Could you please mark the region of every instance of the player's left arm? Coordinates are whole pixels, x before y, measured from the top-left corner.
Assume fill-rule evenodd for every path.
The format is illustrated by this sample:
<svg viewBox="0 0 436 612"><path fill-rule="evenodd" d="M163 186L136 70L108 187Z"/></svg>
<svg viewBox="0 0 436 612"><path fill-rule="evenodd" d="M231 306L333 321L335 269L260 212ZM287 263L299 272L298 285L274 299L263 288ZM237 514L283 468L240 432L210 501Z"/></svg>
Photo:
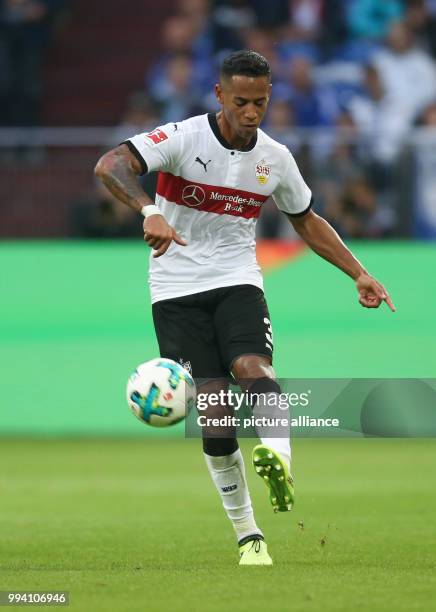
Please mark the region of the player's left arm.
<svg viewBox="0 0 436 612"><path fill-rule="evenodd" d="M362 306L369 308L378 308L383 301L387 304L391 311L395 312L395 307L386 289L373 277L369 274L357 259L345 245L337 233L326 220L310 210L305 214L301 216L286 215L296 231L312 250L347 274L355 281L359 296L359 301Z"/></svg>

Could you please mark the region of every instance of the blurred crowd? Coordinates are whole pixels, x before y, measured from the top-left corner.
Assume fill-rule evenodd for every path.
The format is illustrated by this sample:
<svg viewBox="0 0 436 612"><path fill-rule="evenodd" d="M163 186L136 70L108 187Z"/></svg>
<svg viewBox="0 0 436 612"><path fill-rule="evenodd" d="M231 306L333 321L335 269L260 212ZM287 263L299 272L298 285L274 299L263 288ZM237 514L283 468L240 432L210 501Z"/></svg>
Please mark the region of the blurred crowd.
<svg viewBox="0 0 436 612"><path fill-rule="evenodd" d="M51 40L55 22L63 12L67 4L67 0L0 0L0 124L11 126L28 126L38 124L40 117L40 106L42 94L42 71L44 57Z"/></svg>
<svg viewBox="0 0 436 612"><path fill-rule="evenodd" d="M226 0L175 0L156 37L159 42L156 59L147 70L141 88L128 96L124 115L114 131L112 142L114 146L132 134L148 130L168 121L177 121L194 114L218 110L213 90L222 58L234 49L249 48L267 56L273 71L272 97L263 129L290 148L316 197L317 208L345 237L381 237L401 234L401 212L398 207L404 197L404 178L411 169L408 134L416 126L436 126L436 0ZM0 113L2 125L30 125L38 123L41 94L41 69L43 58L53 34L53 24L68 4L67 0L0 0ZM265 237L276 237L285 233L283 221L273 205L267 205L259 229ZM94 216L86 221L90 235L99 232ZM109 220L108 212L115 204L102 202L102 219ZM105 231L110 233L115 230L108 224Z"/></svg>
<svg viewBox="0 0 436 612"><path fill-rule="evenodd" d="M394 233L398 224L396 177L401 170L401 161L407 153L407 134L416 125L436 126L436 0L270 0L266 3L259 0L178 0L160 31L161 53L144 77L143 92L130 99L123 124L118 128L117 137L161 123L180 120L193 114L216 110L213 88L222 58L233 50L249 48L267 56L273 70L273 94L263 128L290 148L317 196L318 208L343 235L355 237L382 237ZM263 216L262 233L273 236L280 234L280 219L271 205Z"/></svg>

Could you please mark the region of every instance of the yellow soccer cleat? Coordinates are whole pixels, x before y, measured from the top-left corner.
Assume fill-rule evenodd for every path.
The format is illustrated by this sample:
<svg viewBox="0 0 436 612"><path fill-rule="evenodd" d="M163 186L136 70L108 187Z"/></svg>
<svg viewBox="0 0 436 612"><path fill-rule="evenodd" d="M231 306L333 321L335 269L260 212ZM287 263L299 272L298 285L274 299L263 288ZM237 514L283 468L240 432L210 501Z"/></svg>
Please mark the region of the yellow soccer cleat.
<svg viewBox="0 0 436 612"><path fill-rule="evenodd" d="M253 463L256 473L262 478L269 489L270 493L270 501L273 507L274 512L283 512L290 511L294 504L294 484L288 468L285 462L279 454L269 447L263 444L259 444L253 450Z"/></svg>
<svg viewBox="0 0 436 612"><path fill-rule="evenodd" d="M239 563L240 566L253 566L257 565L270 566L274 564L268 552L266 543L260 537L253 537L251 538L245 538L239 545L240 560Z"/></svg>

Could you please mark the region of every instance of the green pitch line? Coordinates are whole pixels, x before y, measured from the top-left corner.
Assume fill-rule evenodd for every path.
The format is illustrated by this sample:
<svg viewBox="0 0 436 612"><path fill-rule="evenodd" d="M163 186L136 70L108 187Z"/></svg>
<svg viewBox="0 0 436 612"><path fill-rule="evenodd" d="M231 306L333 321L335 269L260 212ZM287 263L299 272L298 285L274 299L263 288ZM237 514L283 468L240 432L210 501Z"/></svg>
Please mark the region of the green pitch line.
<svg viewBox="0 0 436 612"><path fill-rule="evenodd" d="M434 526L436 453L435 440L296 440L294 446L294 471L297 495L293 512L273 514L264 484L250 468L247 472L257 520L263 530L275 565L271 568L239 568L235 537L204 465L199 441L175 440L98 440L1 441L0 464L9 467L0 474L1 502L0 545L0 590L70 590L72 612L159 612L163 610L221 612L224 608L236 612L282 612L286 610L310 612L393 612L427 611L436 597ZM243 450L248 466L251 446L243 443Z"/></svg>
<svg viewBox="0 0 436 612"><path fill-rule="evenodd" d="M0 368L2 384L0 422L0 433L72 433L145 435L146 431L127 411L124 396L125 381L136 365L157 355L146 279L148 251L141 241L121 242L5 242L0 245L1 293L0 312ZM434 377L436 329L433 321L436 310L436 251L432 244L404 243L357 243L352 246L368 268L387 286L398 309L394 315L385 307L375 312L358 306L352 281L309 251L289 264L268 274L265 283L275 337L275 367L280 377ZM180 433L180 429L167 430L168 435Z"/></svg>

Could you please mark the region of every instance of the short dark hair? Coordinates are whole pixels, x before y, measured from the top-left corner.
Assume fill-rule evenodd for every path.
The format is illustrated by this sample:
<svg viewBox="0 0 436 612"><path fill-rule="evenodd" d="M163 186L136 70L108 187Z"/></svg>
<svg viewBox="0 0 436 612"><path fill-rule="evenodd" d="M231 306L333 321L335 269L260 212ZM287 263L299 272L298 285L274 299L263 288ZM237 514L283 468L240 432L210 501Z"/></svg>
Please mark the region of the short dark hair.
<svg viewBox="0 0 436 612"><path fill-rule="evenodd" d="M230 77L242 75L243 76L258 77L265 76L271 79L271 69L268 61L265 57L254 51L250 50L240 50L232 53L224 59L221 68L221 77Z"/></svg>

